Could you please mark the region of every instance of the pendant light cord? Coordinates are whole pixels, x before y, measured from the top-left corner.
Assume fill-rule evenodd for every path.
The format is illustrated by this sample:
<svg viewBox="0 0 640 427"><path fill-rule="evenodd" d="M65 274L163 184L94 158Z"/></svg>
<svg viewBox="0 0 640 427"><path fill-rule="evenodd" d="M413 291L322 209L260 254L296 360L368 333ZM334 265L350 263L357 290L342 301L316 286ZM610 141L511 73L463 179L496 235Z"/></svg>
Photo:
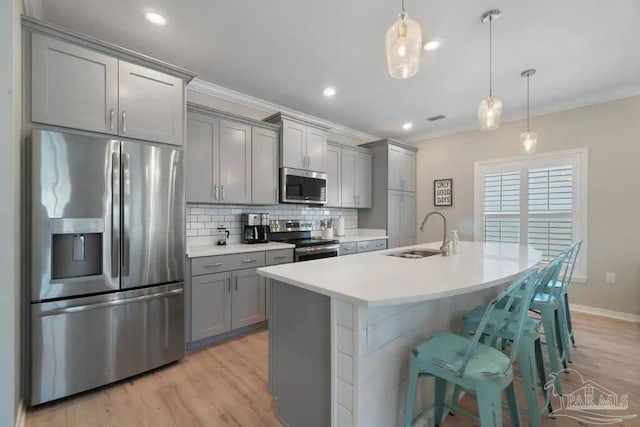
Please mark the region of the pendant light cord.
<svg viewBox="0 0 640 427"><path fill-rule="evenodd" d="M405 9L405 0L401 0L401 12L400 16L403 18L404 18L406 14Z"/></svg>
<svg viewBox="0 0 640 427"><path fill-rule="evenodd" d="M490 46L489 71L490 71L489 76L489 97L492 97L492 22L493 18L491 16L489 19Z"/></svg>
<svg viewBox="0 0 640 427"><path fill-rule="evenodd" d="M530 112L530 90L529 85L530 77L531 76L527 75L527 118L526 131L529 132L530 126L529 128Z"/></svg>

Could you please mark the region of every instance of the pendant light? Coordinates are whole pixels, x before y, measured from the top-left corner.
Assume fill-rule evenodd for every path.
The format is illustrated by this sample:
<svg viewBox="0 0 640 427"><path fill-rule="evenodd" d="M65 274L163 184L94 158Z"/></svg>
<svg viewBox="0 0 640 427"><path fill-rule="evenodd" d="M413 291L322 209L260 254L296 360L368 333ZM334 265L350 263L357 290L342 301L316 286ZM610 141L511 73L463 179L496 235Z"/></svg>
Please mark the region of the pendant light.
<svg viewBox="0 0 640 427"><path fill-rule="evenodd" d="M529 123L530 119L530 88L529 81L530 77L536 73L536 69L527 69L521 73L521 77L526 77L527 81L527 110L526 127L526 131L520 135L520 139L527 154L533 154L535 151L537 143L537 134L530 131Z"/></svg>
<svg viewBox="0 0 640 427"><path fill-rule="evenodd" d="M489 23L489 97L482 101L478 108L477 114L481 131L482 130L491 130L499 128L502 114L502 100L493 97L492 88L492 22L500 17L501 12L496 9L485 12L482 16L482 23Z"/></svg>
<svg viewBox="0 0 640 427"><path fill-rule="evenodd" d="M402 8L398 19L387 31L385 40L386 52L389 73L393 78L400 79L410 78L416 74L419 68L422 48L422 31L419 24L415 20L409 19L404 6L404 0L402 0Z"/></svg>

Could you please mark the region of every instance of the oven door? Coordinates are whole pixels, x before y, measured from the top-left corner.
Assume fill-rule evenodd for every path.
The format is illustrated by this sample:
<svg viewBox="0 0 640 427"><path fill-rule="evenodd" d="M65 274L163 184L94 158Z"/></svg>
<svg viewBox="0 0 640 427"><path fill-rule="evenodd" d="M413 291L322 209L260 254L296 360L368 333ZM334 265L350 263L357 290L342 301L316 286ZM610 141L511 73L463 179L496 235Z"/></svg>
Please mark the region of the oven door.
<svg viewBox="0 0 640 427"><path fill-rule="evenodd" d="M307 261L324 258L335 257L339 256L339 245L327 245L323 246L318 246L298 248L295 249L295 262Z"/></svg>
<svg viewBox="0 0 640 427"><path fill-rule="evenodd" d="M326 204L327 200L326 192L327 180L327 176L325 173L287 168L281 168L281 202L286 203Z"/></svg>

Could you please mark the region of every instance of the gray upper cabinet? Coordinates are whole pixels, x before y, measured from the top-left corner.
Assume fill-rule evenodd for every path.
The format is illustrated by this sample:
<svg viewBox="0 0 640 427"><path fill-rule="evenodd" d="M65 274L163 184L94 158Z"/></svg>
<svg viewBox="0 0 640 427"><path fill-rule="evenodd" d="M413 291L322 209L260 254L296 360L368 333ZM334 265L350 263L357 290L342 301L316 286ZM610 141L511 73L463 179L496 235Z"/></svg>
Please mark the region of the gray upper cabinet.
<svg viewBox="0 0 640 427"><path fill-rule="evenodd" d="M104 133L118 134L118 59L49 37L34 32L32 39L31 84L31 118L33 122L43 123Z"/></svg>
<svg viewBox="0 0 640 427"><path fill-rule="evenodd" d="M251 126L241 123L225 120L220 120L220 200L225 203L235 203L246 204L251 203L251 160L252 138Z"/></svg>
<svg viewBox="0 0 640 427"><path fill-rule="evenodd" d="M217 118L194 113L189 113L187 127L188 143L185 155L186 161L186 199L190 202L213 203L219 202L216 198L219 192L219 160L220 142L219 137L220 122Z"/></svg>
<svg viewBox="0 0 640 427"><path fill-rule="evenodd" d="M183 113L184 107L182 79L140 66L123 61L119 61L119 99L120 121L120 134L128 137L177 145L182 145L183 133Z"/></svg>
<svg viewBox="0 0 640 427"><path fill-rule="evenodd" d="M393 145L389 145L388 152L389 163L388 164L388 188L392 190L415 192L416 186L416 170L415 166L416 160L416 152Z"/></svg>
<svg viewBox="0 0 640 427"><path fill-rule="evenodd" d="M32 32L31 55L31 118L32 122L66 127L182 146L184 131L184 82L182 78L106 55L102 51L107 50L103 43L101 53L69 42ZM134 55L128 50L128 56Z"/></svg>
<svg viewBox="0 0 640 427"><path fill-rule="evenodd" d="M302 169L306 169L306 126L289 120L283 120L282 125L282 151L281 155L283 167Z"/></svg>
<svg viewBox="0 0 640 427"><path fill-rule="evenodd" d="M325 172L326 168L327 135L327 131L310 126L306 126L306 149L307 163L305 168L309 170Z"/></svg>
<svg viewBox="0 0 640 427"><path fill-rule="evenodd" d="M395 140L387 139L364 144L360 147L366 147L372 155L371 167L374 174L372 181L373 185L372 192L371 209L362 210L359 214L358 221L360 226L364 228L385 228L389 237L388 247L392 248L414 244L416 240L416 197L415 193L416 185L416 149Z"/></svg>
<svg viewBox="0 0 640 427"><path fill-rule="evenodd" d="M372 201L372 156L368 153L343 147L341 157L341 179L342 201L342 207L355 208L367 208L371 207Z"/></svg>
<svg viewBox="0 0 640 427"><path fill-rule="evenodd" d="M328 144L327 149L326 165L327 173L327 202L326 206L331 207L341 207L341 155L342 149L338 146L332 144Z"/></svg>
<svg viewBox="0 0 640 427"><path fill-rule="evenodd" d="M252 197L251 200L253 204L273 205L278 203L278 166L277 155L278 137L277 132L272 130L253 127L252 134L251 184Z"/></svg>
<svg viewBox="0 0 640 427"><path fill-rule="evenodd" d="M232 279L232 273L220 273L193 277L191 283L191 340L195 341L232 330L232 305L231 301L232 295L231 283Z"/></svg>
<svg viewBox="0 0 640 427"><path fill-rule="evenodd" d="M266 319L266 282L264 277L257 274L256 269L247 269L233 272L233 279L232 318L232 328L235 329L253 324L262 321Z"/></svg>
<svg viewBox="0 0 640 427"><path fill-rule="evenodd" d="M187 182L186 180L187 202L200 203L237 204L260 204L265 205L278 204L278 164L277 155L278 137L277 126L257 122L257 126L251 121L217 111L193 104L188 104L186 162Z"/></svg>
<svg viewBox="0 0 640 427"><path fill-rule="evenodd" d="M342 207L351 208L357 207L356 182L356 166L357 152L343 148L341 159L341 177L342 199Z"/></svg>
<svg viewBox="0 0 640 427"><path fill-rule="evenodd" d="M369 153L357 152L356 157L355 177L356 199L356 204L358 208L370 208L372 205L372 155Z"/></svg>
<svg viewBox="0 0 640 427"><path fill-rule="evenodd" d="M265 122L280 124L281 128L280 161L280 166L284 167L322 172L326 172L327 168L327 128L307 122L303 119L299 118L292 118L281 113L277 113L264 119Z"/></svg>

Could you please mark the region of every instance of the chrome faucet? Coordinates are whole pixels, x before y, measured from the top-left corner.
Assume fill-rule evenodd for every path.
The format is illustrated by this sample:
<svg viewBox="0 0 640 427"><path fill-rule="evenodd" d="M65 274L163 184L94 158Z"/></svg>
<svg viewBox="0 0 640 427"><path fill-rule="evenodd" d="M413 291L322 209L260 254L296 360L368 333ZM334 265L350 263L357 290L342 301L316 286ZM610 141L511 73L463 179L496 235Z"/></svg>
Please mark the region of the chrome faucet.
<svg viewBox="0 0 640 427"><path fill-rule="evenodd" d="M429 218L434 215L438 215L442 217L443 221L443 237L442 246L440 247L440 251L443 256L449 256L450 254L449 246L447 237L446 226L446 217L442 213L437 211L434 211L427 214L424 218L421 225L420 230L421 232L425 232L426 224Z"/></svg>

